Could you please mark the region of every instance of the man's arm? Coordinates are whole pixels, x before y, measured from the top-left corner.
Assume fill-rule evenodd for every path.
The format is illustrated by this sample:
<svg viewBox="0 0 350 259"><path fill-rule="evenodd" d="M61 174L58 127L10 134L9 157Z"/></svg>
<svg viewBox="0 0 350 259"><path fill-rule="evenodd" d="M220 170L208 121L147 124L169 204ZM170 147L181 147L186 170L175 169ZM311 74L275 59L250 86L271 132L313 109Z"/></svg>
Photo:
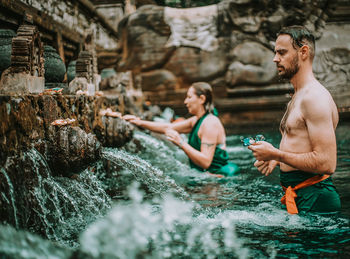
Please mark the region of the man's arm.
<svg viewBox="0 0 350 259"><path fill-rule="evenodd" d="M301 106L301 110L303 114L311 145L312 151L305 153L295 153L283 151L275 148L270 144L263 141L249 146L257 160L267 161L271 160L275 160L289 165L300 170L310 172L322 174L332 174L336 168L336 141L332 118L332 109L330 108L329 101L324 98L305 98Z"/></svg>
<svg viewBox="0 0 350 259"><path fill-rule="evenodd" d="M279 161L290 165L301 170L323 174L333 174L336 168L337 150L335 132L332 117L332 107L328 96L323 95L321 96L309 96L302 101L301 106L301 111L304 116L307 130L312 149L311 152L303 154L286 154L286 152L281 152Z"/></svg>

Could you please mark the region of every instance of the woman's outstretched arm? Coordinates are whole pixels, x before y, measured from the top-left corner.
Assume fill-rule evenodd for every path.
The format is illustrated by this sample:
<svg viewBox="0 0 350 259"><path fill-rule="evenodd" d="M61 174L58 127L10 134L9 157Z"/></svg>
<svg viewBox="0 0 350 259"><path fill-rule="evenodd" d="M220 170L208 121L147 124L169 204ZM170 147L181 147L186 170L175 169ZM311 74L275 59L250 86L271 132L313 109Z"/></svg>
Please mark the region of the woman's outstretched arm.
<svg viewBox="0 0 350 259"><path fill-rule="evenodd" d="M188 133L192 129L192 125L194 125L193 121L197 118L196 117L192 117L183 121L177 122L176 123L160 122L151 121L143 120L138 117L134 115L124 115L123 118L124 119L140 127L150 130L154 132L165 134L166 130L169 129L173 129L180 133Z"/></svg>

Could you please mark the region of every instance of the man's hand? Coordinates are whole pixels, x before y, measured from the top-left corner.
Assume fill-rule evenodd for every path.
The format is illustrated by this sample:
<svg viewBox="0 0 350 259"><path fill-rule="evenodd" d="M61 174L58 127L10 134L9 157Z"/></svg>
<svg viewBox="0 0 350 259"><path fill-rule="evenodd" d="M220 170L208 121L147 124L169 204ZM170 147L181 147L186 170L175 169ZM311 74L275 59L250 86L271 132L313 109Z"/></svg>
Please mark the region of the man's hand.
<svg viewBox="0 0 350 259"><path fill-rule="evenodd" d="M279 162L275 160L266 161L261 161L257 160L254 164L255 168L256 166L258 170L259 171L266 176L270 175L274 169L279 163Z"/></svg>
<svg viewBox="0 0 350 259"><path fill-rule="evenodd" d="M256 159L256 160L263 161L278 160L278 149L274 148L270 143L263 141L258 141L248 146L248 149L252 150L253 154Z"/></svg>

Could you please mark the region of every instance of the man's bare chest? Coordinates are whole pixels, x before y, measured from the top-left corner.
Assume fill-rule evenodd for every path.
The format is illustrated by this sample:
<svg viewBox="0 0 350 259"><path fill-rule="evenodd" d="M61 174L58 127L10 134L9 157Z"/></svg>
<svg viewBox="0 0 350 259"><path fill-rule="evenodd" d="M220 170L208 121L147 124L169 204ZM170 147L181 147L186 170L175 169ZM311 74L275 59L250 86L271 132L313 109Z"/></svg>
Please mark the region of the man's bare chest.
<svg viewBox="0 0 350 259"><path fill-rule="evenodd" d="M301 110L300 103L300 102L292 100L289 104L283 118L281 122L281 129L287 133L292 133L295 131L301 130L305 130L306 129L306 125L304 117Z"/></svg>
<svg viewBox="0 0 350 259"><path fill-rule="evenodd" d="M288 132L292 132L296 130L302 130L306 129L306 124L302 113L299 108L295 108L291 110L288 117L286 121L286 129Z"/></svg>

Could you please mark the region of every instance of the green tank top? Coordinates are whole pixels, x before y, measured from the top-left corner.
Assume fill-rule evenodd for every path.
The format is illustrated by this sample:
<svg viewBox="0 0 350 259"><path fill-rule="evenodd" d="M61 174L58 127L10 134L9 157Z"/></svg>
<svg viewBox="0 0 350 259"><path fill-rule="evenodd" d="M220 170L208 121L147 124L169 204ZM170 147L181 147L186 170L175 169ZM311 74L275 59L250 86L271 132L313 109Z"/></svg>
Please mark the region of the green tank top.
<svg viewBox="0 0 350 259"><path fill-rule="evenodd" d="M216 147L212 163L208 169L204 169L200 167L194 163L190 160L190 165L191 167L203 172L208 171L212 173L219 173L220 169L224 166L228 164L228 154L226 150L222 149L218 146L216 146ZM201 147L201 140L198 136L198 132L203 121L209 113L208 111L206 114L205 114L197 121L189 135L188 144L190 145L197 150L200 151Z"/></svg>

